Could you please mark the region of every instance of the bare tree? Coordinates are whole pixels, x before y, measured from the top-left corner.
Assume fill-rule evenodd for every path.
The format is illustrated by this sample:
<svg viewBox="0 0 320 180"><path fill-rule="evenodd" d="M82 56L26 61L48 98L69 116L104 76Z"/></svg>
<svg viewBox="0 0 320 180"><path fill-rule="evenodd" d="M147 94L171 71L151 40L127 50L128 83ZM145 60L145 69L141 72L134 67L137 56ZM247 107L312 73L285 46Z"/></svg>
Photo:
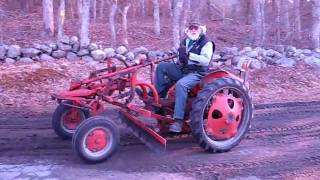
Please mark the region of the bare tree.
<svg viewBox="0 0 320 180"><path fill-rule="evenodd" d="M90 8L90 0L79 0L79 4L81 8L80 13L80 18L81 22L80 29L80 46L82 47L86 47L89 45L90 41L89 36L89 32Z"/></svg>
<svg viewBox="0 0 320 180"><path fill-rule="evenodd" d="M115 17L117 10L117 0L113 0L110 13L109 20L110 28L111 32L112 44L115 45L116 45L116 38L115 23Z"/></svg>
<svg viewBox="0 0 320 180"><path fill-rule="evenodd" d="M3 42L3 21L0 21L0 44L4 43ZM0 7L0 19L4 19L5 17L4 16L4 12Z"/></svg>
<svg viewBox="0 0 320 180"><path fill-rule="evenodd" d="M184 10L182 22L181 24L180 35L183 36L185 28L186 28L187 21L190 19L191 13L191 0L185 0L184 5Z"/></svg>
<svg viewBox="0 0 320 180"><path fill-rule="evenodd" d="M225 13L223 8L222 10L222 8L217 6L216 2L213 0L207 0L207 5L209 10L210 16L210 20L216 20L217 15L218 17L218 19L223 21L225 17Z"/></svg>
<svg viewBox="0 0 320 180"><path fill-rule="evenodd" d="M73 19L75 17L74 12L74 7L75 5L74 0L67 0L67 7L69 7L70 15L71 18Z"/></svg>
<svg viewBox="0 0 320 180"><path fill-rule="evenodd" d="M99 13L100 19L103 19L104 13L105 0L100 0L100 6Z"/></svg>
<svg viewBox="0 0 320 180"><path fill-rule="evenodd" d="M313 6L313 22L312 33L312 37L314 48L320 48L320 17L320 1L318 0L312 0Z"/></svg>
<svg viewBox="0 0 320 180"><path fill-rule="evenodd" d="M176 0L174 5L173 22L173 35L174 47L177 48L179 47L180 41L180 22L181 14L183 6L183 0Z"/></svg>
<svg viewBox="0 0 320 180"><path fill-rule="evenodd" d="M28 3L31 1L25 0L20 0L20 6L22 10L23 13L28 13L30 8L30 4Z"/></svg>
<svg viewBox="0 0 320 180"><path fill-rule="evenodd" d="M169 9L169 13L170 17L173 17L173 12L174 4L174 0L168 0L168 4L169 8L167 9Z"/></svg>
<svg viewBox="0 0 320 180"><path fill-rule="evenodd" d="M53 8L53 0L42 0L43 12L44 31L46 35L54 36L54 25Z"/></svg>
<svg viewBox="0 0 320 180"><path fill-rule="evenodd" d="M236 11L237 12L233 14L233 17L237 17L235 18L238 19L242 22L248 24L250 24L252 20L252 0L239 0L234 4Z"/></svg>
<svg viewBox="0 0 320 180"><path fill-rule="evenodd" d="M281 9L280 7L281 11L281 19L282 17L281 24L282 24L285 31L287 32L290 28L289 12L289 4L288 0L281 0L281 7L280 5Z"/></svg>
<svg viewBox="0 0 320 180"><path fill-rule="evenodd" d="M160 12L159 1L157 0L152 0L154 7L153 15L154 19L154 30L156 35L159 36L160 34L160 14L159 10Z"/></svg>
<svg viewBox="0 0 320 180"><path fill-rule="evenodd" d="M265 29L264 10L265 0L257 0L253 3L255 3L255 40L256 44L260 46L263 45L265 38Z"/></svg>
<svg viewBox="0 0 320 180"><path fill-rule="evenodd" d="M58 27L58 39L61 40L64 34L63 27L64 27L65 13L65 0L60 0L60 3L58 11L57 25Z"/></svg>
<svg viewBox="0 0 320 180"><path fill-rule="evenodd" d="M97 13L96 15L97 4L96 0L92 0L92 12L93 20L94 24L96 21Z"/></svg>
<svg viewBox="0 0 320 180"><path fill-rule="evenodd" d="M247 8L246 13L247 15L246 24L253 24L254 18L254 14L255 14L253 9L254 3L255 0L247 0L246 3L247 3L246 8L247 6L246 10Z"/></svg>
<svg viewBox="0 0 320 180"><path fill-rule="evenodd" d="M82 6L82 1L84 0L77 0L78 16L79 18L79 22L81 25L81 20Z"/></svg>
<svg viewBox="0 0 320 180"><path fill-rule="evenodd" d="M281 13L280 6L281 4L279 0L274 0L273 2L274 8L276 12L276 20L275 18L276 22L275 20L276 24L276 43L279 44L280 44L281 40Z"/></svg>
<svg viewBox="0 0 320 180"><path fill-rule="evenodd" d="M145 9L145 0L139 0L140 2L141 11L141 15L144 17L146 13L144 12L146 12Z"/></svg>
<svg viewBox="0 0 320 180"><path fill-rule="evenodd" d="M130 4L129 4L125 6L122 12L119 8L119 12L121 13L122 17L122 21L123 37L123 44L127 46L129 45L128 39L127 26L127 17L128 11L130 7Z"/></svg>
<svg viewBox="0 0 320 180"><path fill-rule="evenodd" d="M294 23L294 31L298 39L301 39L301 18L300 5L301 1L299 0L294 0L294 18L295 16Z"/></svg>
<svg viewBox="0 0 320 180"><path fill-rule="evenodd" d="M201 0L199 1L192 1L192 7L195 7L192 12L192 19L199 20L200 20L201 15L204 8L203 8L205 4L205 1Z"/></svg>

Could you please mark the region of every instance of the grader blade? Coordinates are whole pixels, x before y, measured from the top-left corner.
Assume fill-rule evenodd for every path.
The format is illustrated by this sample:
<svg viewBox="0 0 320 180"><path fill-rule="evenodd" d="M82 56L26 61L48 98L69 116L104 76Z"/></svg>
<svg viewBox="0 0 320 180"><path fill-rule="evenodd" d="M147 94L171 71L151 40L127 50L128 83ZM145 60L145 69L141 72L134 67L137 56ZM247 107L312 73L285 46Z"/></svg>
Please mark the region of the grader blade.
<svg viewBox="0 0 320 180"><path fill-rule="evenodd" d="M124 111L120 111L121 120L122 122L128 126L128 127L136 137L148 147L152 151L156 153L162 153L166 151L166 139L165 139L153 130L145 125L134 117L132 116L128 113Z"/></svg>

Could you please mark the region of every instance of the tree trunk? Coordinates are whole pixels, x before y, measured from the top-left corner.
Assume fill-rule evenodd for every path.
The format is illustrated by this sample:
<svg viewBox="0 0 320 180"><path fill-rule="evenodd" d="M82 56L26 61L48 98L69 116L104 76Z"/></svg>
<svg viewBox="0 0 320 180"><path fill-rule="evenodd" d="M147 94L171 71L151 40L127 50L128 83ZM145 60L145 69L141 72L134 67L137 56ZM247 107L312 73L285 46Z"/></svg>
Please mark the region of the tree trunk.
<svg viewBox="0 0 320 180"><path fill-rule="evenodd" d="M294 30L295 34L298 39L301 39L301 19L300 4L300 0L294 0L294 18L295 16L294 23Z"/></svg>
<svg viewBox="0 0 320 180"><path fill-rule="evenodd" d="M0 21L0 44L3 44L3 21ZM2 7L0 7L0 19L4 19L6 17L4 15L4 11L2 11Z"/></svg>
<svg viewBox="0 0 320 180"><path fill-rule="evenodd" d="M265 0L256 0L255 3L255 17L256 21L255 26L255 41L258 46L264 45L263 44L265 39L265 35L264 11Z"/></svg>
<svg viewBox="0 0 320 180"><path fill-rule="evenodd" d="M168 4L169 8L167 9L169 9L169 13L170 17L173 17L173 11L174 5L175 1L174 3L175 0L168 0Z"/></svg>
<svg viewBox="0 0 320 180"><path fill-rule="evenodd" d="M67 0L67 4L68 2L67 6L69 6L70 13L70 17L73 19L75 17L74 12L74 8L75 4L74 6L74 0Z"/></svg>
<svg viewBox="0 0 320 180"><path fill-rule="evenodd" d="M160 14L159 10L160 12L159 1L157 0L153 0L154 9L153 13L154 19L154 30L156 35L159 36L160 34Z"/></svg>
<svg viewBox="0 0 320 180"><path fill-rule="evenodd" d="M116 1L112 3L111 11L110 12L109 21L111 33L112 43L115 47L116 43L116 38L115 23L115 16L117 9L117 1L115 0Z"/></svg>
<svg viewBox="0 0 320 180"><path fill-rule="evenodd" d="M281 43L281 16L280 5L280 1L278 0L274 0L274 6L276 13L276 43L279 44Z"/></svg>
<svg viewBox="0 0 320 180"><path fill-rule="evenodd" d="M283 26L283 28L286 32L287 34L290 29L289 11L289 4L288 0L281 0L281 16L282 18L281 23Z"/></svg>
<svg viewBox="0 0 320 180"><path fill-rule="evenodd" d="M89 45L90 41L89 37L90 13L90 0L80 0L80 2L79 4L81 8L80 19L81 19L80 32L80 46L83 47L87 47Z"/></svg>
<svg viewBox="0 0 320 180"><path fill-rule="evenodd" d="M125 6L125 7L122 14L122 20L123 36L123 42L125 46L126 44L127 48L129 44L128 40L127 25L127 17L128 11L130 7L130 5L129 5Z"/></svg>
<svg viewBox="0 0 320 180"><path fill-rule="evenodd" d="M313 6L313 22L312 33L312 37L314 48L320 48L320 17L320 1L318 0L312 0Z"/></svg>
<svg viewBox="0 0 320 180"><path fill-rule="evenodd" d="M247 4L248 2L247 7L248 7L246 13L247 11L247 20L246 24L253 24L254 20L254 9L253 11L254 7L253 9L254 4L254 0L248 0Z"/></svg>
<svg viewBox="0 0 320 180"><path fill-rule="evenodd" d="M43 15L44 29L45 35L53 36L54 34L54 24L53 7L53 0L44 0L42 1L43 11Z"/></svg>
<svg viewBox="0 0 320 180"><path fill-rule="evenodd" d="M95 24L96 20L96 15L97 17L96 12L96 7L97 3L96 0L92 0L92 11L93 21Z"/></svg>
<svg viewBox="0 0 320 180"><path fill-rule="evenodd" d="M236 14L233 14L233 16L237 16L241 23L242 22L248 24L249 24L250 11L251 7L250 9L251 1L249 0L239 0L239 1L236 5L239 7L235 8L238 10Z"/></svg>
<svg viewBox="0 0 320 180"><path fill-rule="evenodd" d="M58 32L58 40L61 40L64 34L63 27L64 27L65 13L65 0L60 0L60 4L59 7L57 20Z"/></svg>
<svg viewBox="0 0 320 180"><path fill-rule="evenodd" d="M99 13L100 19L103 19L104 15L104 10L105 0L100 0L101 4L100 5Z"/></svg>
<svg viewBox="0 0 320 180"><path fill-rule="evenodd" d="M194 20L198 20L199 22L200 18L202 20L203 18L201 17L204 5L204 1L202 0L198 1L192 1L192 7L194 7L194 10L192 12L192 19Z"/></svg>
<svg viewBox="0 0 320 180"><path fill-rule="evenodd" d="M213 0L207 0L207 5L209 9L210 14L209 17L210 15L210 20L214 21L215 20L219 20L223 21L225 14L224 10L216 5L215 1Z"/></svg>
<svg viewBox="0 0 320 180"><path fill-rule="evenodd" d="M145 12L145 0L140 0L141 14L143 17L144 17L146 13Z"/></svg>
<svg viewBox="0 0 320 180"><path fill-rule="evenodd" d="M265 2L267 1L264 0L260 0L262 1L261 4L261 15L262 23L261 21L262 30L262 34L261 45L264 45L266 37L266 30L265 15L265 9L264 11L265 6Z"/></svg>
<svg viewBox="0 0 320 180"><path fill-rule="evenodd" d="M82 6L82 1L84 0L77 0L78 16L79 18L79 22L81 25L81 20Z"/></svg>
<svg viewBox="0 0 320 180"><path fill-rule="evenodd" d="M183 0L176 0L174 7L173 20L173 35L174 47L177 48L179 47L180 41L180 18L183 6Z"/></svg>
<svg viewBox="0 0 320 180"><path fill-rule="evenodd" d="M29 12L30 5L28 0L20 0L20 7L23 13L28 14L26 13L30 13Z"/></svg>
<svg viewBox="0 0 320 180"><path fill-rule="evenodd" d="M184 11L183 18L180 31L181 38L184 34L184 32L187 25L188 20L190 19L191 11L190 12L191 4L191 0L185 0L184 5Z"/></svg>

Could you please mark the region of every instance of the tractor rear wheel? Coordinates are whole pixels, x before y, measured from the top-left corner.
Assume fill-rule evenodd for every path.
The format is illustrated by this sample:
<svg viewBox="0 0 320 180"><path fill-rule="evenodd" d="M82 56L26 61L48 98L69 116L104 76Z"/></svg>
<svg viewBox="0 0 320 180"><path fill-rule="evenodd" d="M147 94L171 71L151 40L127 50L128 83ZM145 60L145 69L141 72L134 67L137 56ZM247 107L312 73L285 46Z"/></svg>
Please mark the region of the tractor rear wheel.
<svg viewBox="0 0 320 180"><path fill-rule="evenodd" d="M229 150L236 146L242 139L248 130L253 116L253 107L252 100L247 89L244 84L237 80L229 78L220 78L205 85L201 91L198 94L192 105L191 118L190 127L194 136L202 148L210 152L224 152Z"/></svg>
<svg viewBox="0 0 320 180"><path fill-rule="evenodd" d="M52 119L52 126L56 134L63 139L71 139L78 125L83 121L89 117L90 117L90 115L89 111L88 111L74 107L72 107L65 105L64 104L69 104L73 105L71 101L67 101L62 104L59 104L54 112Z"/></svg>
<svg viewBox="0 0 320 180"><path fill-rule="evenodd" d="M98 163L104 161L111 156L111 155L116 148L119 143L120 139L120 135L119 130L115 123L110 119L105 117L99 116L88 118L88 119L81 123L77 129L73 137L72 142L73 149L77 156L78 156L83 160L89 163Z"/></svg>

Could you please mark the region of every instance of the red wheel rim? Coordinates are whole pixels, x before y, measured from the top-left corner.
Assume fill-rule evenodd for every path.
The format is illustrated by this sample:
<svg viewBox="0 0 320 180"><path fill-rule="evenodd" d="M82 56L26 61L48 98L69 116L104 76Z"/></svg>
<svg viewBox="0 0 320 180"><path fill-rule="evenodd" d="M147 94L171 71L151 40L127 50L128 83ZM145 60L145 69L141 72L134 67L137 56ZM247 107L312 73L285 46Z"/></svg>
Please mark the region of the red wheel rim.
<svg viewBox="0 0 320 180"><path fill-rule="evenodd" d="M242 99L235 97L231 94L225 93L218 93L212 97L212 102L209 110L207 116L207 120L204 124L206 130L208 135L213 137L215 139L220 140L224 140L229 139L235 136L238 131L238 128L241 122L242 118L242 113L244 108L243 106Z"/></svg>
<svg viewBox="0 0 320 180"><path fill-rule="evenodd" d="M76 129L76 128L80 123L83 119L83 115L82 115L81 111L76 108L71 108L63 117L63 124L67 129L72 130Z"/></svg>
<svg viewBox="0 0 320 180"><path fill-rule="evenodd" d="M88 133L88 134L85 138L85 144L87 149L92 152L96 152L100 151L104 149L108 146L108 135L106 131L100 128L96 129L95 129Z"/></svg>

